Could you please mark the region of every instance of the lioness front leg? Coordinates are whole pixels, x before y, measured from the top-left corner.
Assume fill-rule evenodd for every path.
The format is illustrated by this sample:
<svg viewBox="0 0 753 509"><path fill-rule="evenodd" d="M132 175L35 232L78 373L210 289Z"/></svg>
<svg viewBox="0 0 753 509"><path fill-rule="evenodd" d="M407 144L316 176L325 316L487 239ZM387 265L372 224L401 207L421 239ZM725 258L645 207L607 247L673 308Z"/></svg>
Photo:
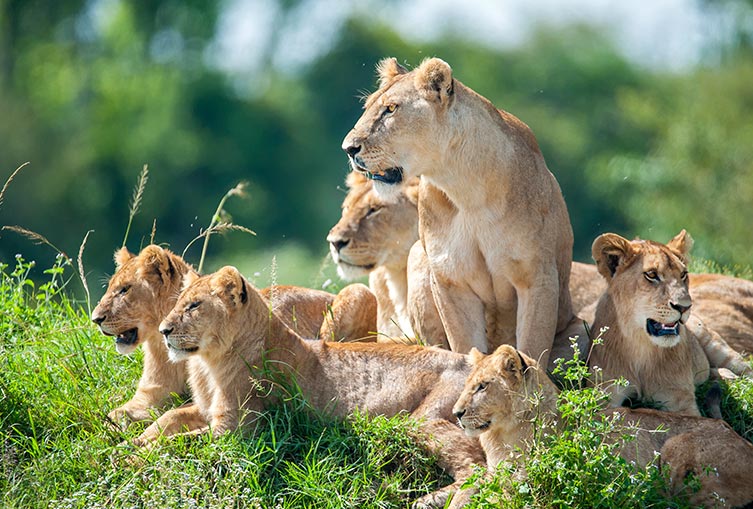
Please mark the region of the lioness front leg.
<svg viewBox="0 0 753 509"><path fill-rule="evenodd" d="M183 432L193 432L204 429L208 431L208 423L203 413L198 405L189 403L178 408L170 410L161 416L145 430L139 437L134 440L134 444L138 446L144 446L155 441L161 436L171 436Z"/></svg>
<svg viewBox="0 0 753 509"><path fill-rule="evenodd" d="M483 353L487 353L489 349L489 344L486 332L486 322L483 302L467 285L432 275L431 282L431 288L438 311L447 336L447 341L452 352L467 353L474 347Z"/></svg>
<svg viewBox="0 0 753 509"><path fill-rule="evenodd" d="M518 300L516 334L516 347L524 353L537 360L541 366L549 366L549 360L555 337L558 319L559 287L555 276L553 281L551 277L546 279L540 278L532 285L527 287L515 286Z"/></svg>

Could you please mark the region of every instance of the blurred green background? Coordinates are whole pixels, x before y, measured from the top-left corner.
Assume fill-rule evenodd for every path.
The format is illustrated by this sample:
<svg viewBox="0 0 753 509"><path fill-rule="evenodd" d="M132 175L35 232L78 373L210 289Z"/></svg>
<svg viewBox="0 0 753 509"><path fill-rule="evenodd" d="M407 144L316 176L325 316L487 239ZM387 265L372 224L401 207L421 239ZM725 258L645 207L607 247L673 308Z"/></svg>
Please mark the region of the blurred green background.
<svg viewBox="0 0 753 509"><path fill-rule="evenodd" d="M78 1L0 0L0 182L24 161L31 161L10 183L0 207L0 225L16 225L37 232L75 259L86 231L92 230L82 257L94 298L98 297L125 232L132 193L143 164L149 164L149 179L127 243L133 252L148 242L156 220L156 240L179 252L208 224L221 196L241 180L249 181L247 199L231 198L224 207L234 222L258 232L256 237L237 232L211 238L207 271L232 262L263 286L271 281L319 286L335 276L326 256L326 233L338 218L348 164L339 143L361 113L360 95L375 89L374 63L391 55L411 67L430 55L448 60L458 79L529 124L563 190L575 232L575 259L588 260L593 237L606 231L665 241L684 227L696 238L695 254L725 264L749 264L753 245L750 225L753 208L753 0L628 2L569 0L448 2L444 1L233 0L221 3L192 0L104 0ZM8 230L0 232L0 261L11 264L16 253L50 267L55 251ZM197 264L202 246L197 242L186 255Z"/></svg>

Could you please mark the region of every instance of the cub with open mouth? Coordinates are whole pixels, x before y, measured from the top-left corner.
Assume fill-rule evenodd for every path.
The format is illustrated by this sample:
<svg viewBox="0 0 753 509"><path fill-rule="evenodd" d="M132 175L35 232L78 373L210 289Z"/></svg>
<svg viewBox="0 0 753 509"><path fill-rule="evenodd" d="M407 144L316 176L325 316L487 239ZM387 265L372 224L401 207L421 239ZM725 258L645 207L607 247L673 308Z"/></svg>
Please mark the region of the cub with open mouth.
<svg viewBox="0 0 753 509"><path fill-rule="evenodd" d="M602 234L593 242L592 255L600 272L609 284L598 302L593 328L595 334L603 329L603 343L594 345L588 364L601 369L600 379L611 381L624 377L628 385L612 384L609 389L612 406L620 406L627 400L641 400L660 405L662 409L700 416L695 397L695 386L707 380L712 368L727 368L737 375L751 374L751 367L720 336L708 328L691 313L691 299L688 287L687 257L692 244L691 236L683 230L666 245L648 240L631 241L612 233Z"/></svg>

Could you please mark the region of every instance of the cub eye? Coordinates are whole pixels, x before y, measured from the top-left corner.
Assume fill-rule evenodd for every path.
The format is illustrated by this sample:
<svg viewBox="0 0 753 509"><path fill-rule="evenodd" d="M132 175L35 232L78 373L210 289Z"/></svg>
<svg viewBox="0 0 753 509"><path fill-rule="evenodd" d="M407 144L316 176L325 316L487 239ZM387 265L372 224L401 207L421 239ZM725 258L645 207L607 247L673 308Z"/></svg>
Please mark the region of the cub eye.
<svg viewBox="0 0 753 509"><path fill-rule="evenodd" d="M119 296L120 295L123 295L128 292L131 287L131 285L125 285L117 292Z"/></svg>
<svg viewBox="0 0 753 509"><path fill-rule="evenodd" d="M377 207L373 206L369 208L365 216L366 217L368 217L372 215L380 210L380 207Z"/></svg>
<svg viewBox="0 0 753 509"><path fill-rule="evenodd" d="M482 382L477 385L475 392L476 393L483 391L487 388L488 384L487 382Z"/></svg>
<svg viewBox="0 0 753 509"><path fill-rule="evenodd" d="M643 274L646 280L653 283L659 283L661 280L656 270L649 270L651 271L647 271Z"/></svg>
<svg viewBox="0 0 753 509"><path fill-rule="evenodd" d="M393 113L397 108L397 105L393 103L394 104L389 104L386 109L389 113Z"/></svg>
<svg viewBox="0 0 753 509"><path fill-rule="evenodd" d="M687 271L683 271L683 273L681 275L681 279L682 281L686 281L688 278L688 273Z"/></svg>
<svg viewBox="0 0 753 509"><path fill-rule="evenodd" d="M198 308L201 303L200 301L192 301L187 307L187 311L190 311L195 309Z"/></svg>

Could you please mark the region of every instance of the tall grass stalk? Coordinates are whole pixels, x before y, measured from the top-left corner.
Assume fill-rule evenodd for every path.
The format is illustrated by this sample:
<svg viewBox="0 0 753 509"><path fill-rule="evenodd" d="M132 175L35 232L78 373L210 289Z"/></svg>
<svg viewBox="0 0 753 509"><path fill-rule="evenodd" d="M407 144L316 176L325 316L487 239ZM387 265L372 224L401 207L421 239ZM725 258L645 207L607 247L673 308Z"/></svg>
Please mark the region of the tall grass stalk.
<svg viewBox="0 0 753 509"><path fill-rule="evenodd" d="M86 295L86 300L88 315L91 316L91 304L90 293L87 282L83 262L83 255L88 238L90 234L94 230L89 230L85 235L83 240L80 246L77 258L79 275Z"/></svg>
<svg viewBox="0 0 753 509"><path fill-rule="evenodd" d="M129 209L129 218L122 245L121 247L125 247L132 223L133 219L138 212L146 185L148 178L148 165L144 164L143 168L139 176L138 182L133 194L132 200Z"/></svg>
<svg viewBox="0 0 753 509"><path fill-rule="evenodd" d="M0 191L0 206L2 206L4 196L6 191L10 184L19 172L25 167L31 163L27 161L18 167L10 176L5 183Z"/></svg>

